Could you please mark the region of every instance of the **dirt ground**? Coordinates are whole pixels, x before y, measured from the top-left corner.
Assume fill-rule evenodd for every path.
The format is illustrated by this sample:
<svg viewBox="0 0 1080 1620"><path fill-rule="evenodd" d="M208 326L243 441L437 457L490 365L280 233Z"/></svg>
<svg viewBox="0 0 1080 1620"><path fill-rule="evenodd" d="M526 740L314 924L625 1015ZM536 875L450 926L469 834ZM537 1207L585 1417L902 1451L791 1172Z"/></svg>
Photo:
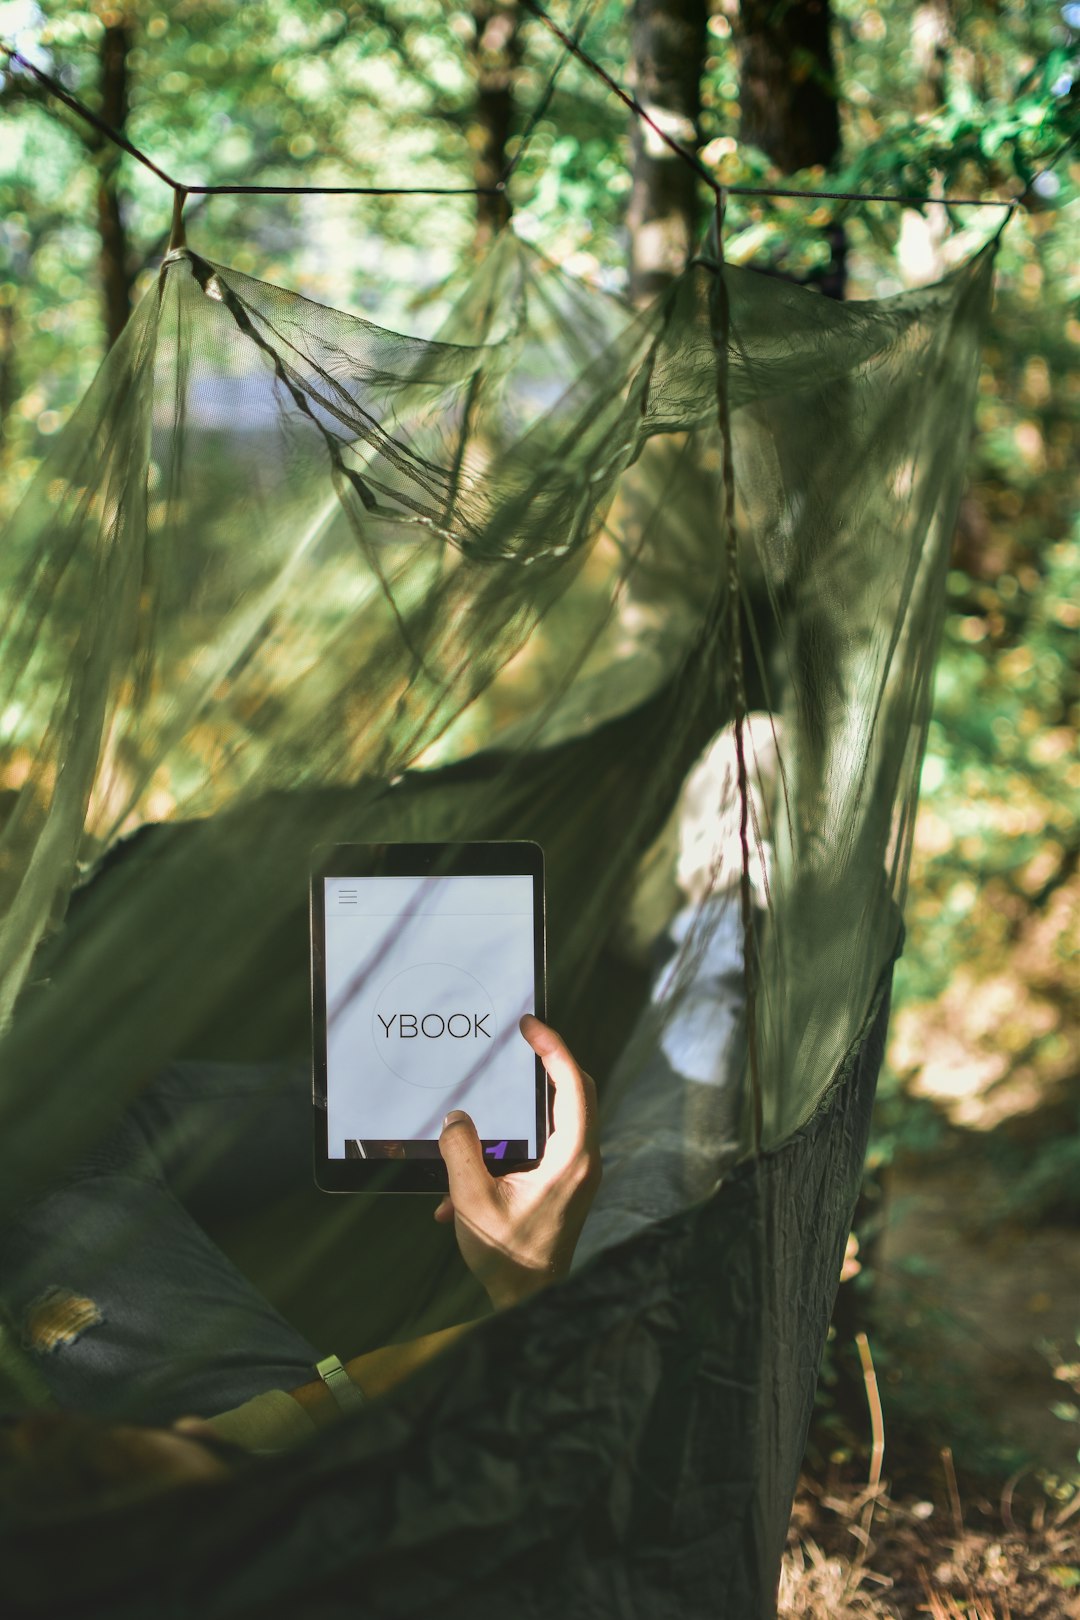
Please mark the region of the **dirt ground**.
<svg viewBox="0 0 1080 1620"><path fill-rule="evenodd" d="M1048 1224L1031 1228L990 1218L1000 1196L993 1166L983 1156L954 1154L936 1165L898 1166L890 1181L886 1226L877 1256L877 1315L898 1321L914 1344L922 1333L929 1355L943 1359L946 1376L961 1380L965 1402L995 1430L1006 1448L1031 1455L1042 1469L1065 1476L1077 1473L1080 1423L1055 1416L1053 1408L1070 1402L1074 1391L1054 1376L1054 1364L1080 1361L1080 1228ZM961 1471L965 1460L961 1435L944 1435L941 1442L953 1444Z"/></svg>
<svg viewBox="0 0 1080 1620"><path fill-rule="evenodd" d="M880 1238L873 1247L873 1321L878 1322L878 1369L885 1430L884 1462L877 1490L852 1477L852 1464L826 1478L805 1478L793 1513L780 1593L780 1616L788 1620L1080 1620L1080 1345L1080 1227L1060 1223L1029 1226L1002 1218L1001 1160L976 1137L957 1135L940 1154L894 1165L887 1179ZM924 1399L923 1418L913 1418L912 1387Z"/></svg>
<svg viewBox="0 0 1080 1620"><path fill-rule="evenodd" d="M781 1620L944 1620L1080 1620L1080 1500L1047 1515L1044 1507L1005 1501L1005 1513L989 1514L963 1501L946 1483L942 1500L910 1499L901 1502L851 1489L829 1493L807 1484L796 1501L780 1584L779 1613Z"/></svg>

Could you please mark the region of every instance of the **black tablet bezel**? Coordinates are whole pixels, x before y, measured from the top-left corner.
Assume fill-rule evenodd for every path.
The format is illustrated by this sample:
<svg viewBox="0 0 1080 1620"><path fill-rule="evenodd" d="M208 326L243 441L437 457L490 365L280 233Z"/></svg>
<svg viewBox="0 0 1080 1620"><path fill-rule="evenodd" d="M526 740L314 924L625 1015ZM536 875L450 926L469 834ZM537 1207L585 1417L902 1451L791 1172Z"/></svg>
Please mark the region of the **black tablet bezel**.
<svg viewBox="0 0 1080 1620"><path fill-rule="evenodd" d="M329 1157L327 1101L324 878L329 877L468 875L527 875L533 879L535 1013L546 1019L546 948L543 850L537 843L524 841L348 844L321 847L313 852L310 880L310 910L314 1149L315 1183L325 1192L447 1192L448 1184L443 1159L342 1159ZM535 1059L538 1146L542 1155L550 1129L550 1089L542 1062ZM540 1158L492 1163L489 1167L495 1175L534 1168Z"/></svg>

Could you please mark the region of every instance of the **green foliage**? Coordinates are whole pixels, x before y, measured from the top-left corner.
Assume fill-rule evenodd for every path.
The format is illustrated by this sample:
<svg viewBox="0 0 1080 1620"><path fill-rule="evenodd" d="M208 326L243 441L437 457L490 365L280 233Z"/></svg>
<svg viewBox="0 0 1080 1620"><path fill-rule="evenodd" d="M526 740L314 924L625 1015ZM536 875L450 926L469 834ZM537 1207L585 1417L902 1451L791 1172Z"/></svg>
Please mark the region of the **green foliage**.
<svg viewBox="0 0 1080 1620"><path fill-rule="evenodd" d="M795 177L777 174L763 154L736 142L738 81L732 30L725 8L711 19L713 50L705 73L706 157L721 180L730 185L781 185L841 191L980 196L1020 194L1069 139L1080 137L1080 29L1071 29L1057 9L1033 3L997 7L982 3L963 8L912 7L889 0L868 8L851 0L834 3L844 157L834 173L809 170ZM823 256L821 226L832 220L850 223L857 241L868 235L881 252L896 248L901 216L895 206L807 205L797 201L731 198L729 257L772 261L793 272L811 271ZM935 14L944 33L928 42L924 32ZM1035 206L1060 199L1051 182ZM955 209L951 224L961 227L970 216ZM928 44L938 48L931 62L926 62Z"/></svg>
<svg viewBox="0 0 1080 1620"><path fill-rule="evenodd" d="M986 355L970 484L958 538L935 711L923 776L923 801L909 905L910 947L899 977L900 1007L892 1056L897 1070L962 1124L991 1125L1036 1106L1050 1091L1075 1089L1079 1075L1080 943L1077 920L1080 801L1080 524L1076 516L1076 445L1080 428L1080 394L1076 382L1080 326L1072 313L1078 288L1074 231L1063 213L1040 218L1004 239L993 342Z"/></svg>
<svg viewBox="0 0 1080 1620"><path fill-rule="evenodd" d="M1070 1429L1073 1441L1080 1442L1080 1344L1080 1331L1069 1346L1053 1341L1044 1341L1040 1346L1052 1376L1062 1390L1062 1398L1050 1405L1053 1415ZM1047 1482L1049 1492L1066 1502L1074 1497L1080 1478L1080 1447L1076 1453L1077 1469L1066 1472L1064 1477L1051 1477ZM1063 1570L1062 1585L1069 1587L1080 1583L1080 1570ZM1067 1577L1076 1576L1075 1580Z"/></svg>

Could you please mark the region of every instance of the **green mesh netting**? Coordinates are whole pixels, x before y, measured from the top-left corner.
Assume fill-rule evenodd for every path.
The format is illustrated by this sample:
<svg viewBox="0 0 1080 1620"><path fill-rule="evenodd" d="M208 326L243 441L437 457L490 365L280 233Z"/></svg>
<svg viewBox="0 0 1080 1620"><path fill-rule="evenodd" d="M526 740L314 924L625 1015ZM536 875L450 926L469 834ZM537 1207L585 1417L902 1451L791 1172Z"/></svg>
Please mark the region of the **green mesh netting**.
<svg viewBox="0 0 1080 1620"><path fill-rule="evenodd" d="M600 1083L608 1170L571 1279L495 1320L353 1423L225 1484L65 1521L66 1560L48 1559L57 1526L20 1527L1 1549L12 1592L26 1612L157 1613L163 1590L177 1615L463 1615L493 1597L527 1615L767 1615L859 1173L895 951L947 566L993 262L990 249L936 288L844 307L779 281L701 258L643 315L576 283L504 233L434 342L408 339L182 251L173 252L29 491L0 557L3 832L1 1198L10 1215L101 1141L149 1078L177 1057L239 1062L303 1055L308 1044L306 890L309 851L323 841L527 837L543 844L548 861L550 1014ZM347 1355L478 1310L476 1290L425 1199L326 1199L301 1186L213 1233L311 1340ZM665 932L677 949L649 996L648 947ZM10 1359L12 1390L40 1386L48 1367ZM742 968L743 905L753 919L749 1003ZM725 465L734 475L734 544L725 523ZM134 1389L118 1392L113 1409L141 1415Z"/></svg>

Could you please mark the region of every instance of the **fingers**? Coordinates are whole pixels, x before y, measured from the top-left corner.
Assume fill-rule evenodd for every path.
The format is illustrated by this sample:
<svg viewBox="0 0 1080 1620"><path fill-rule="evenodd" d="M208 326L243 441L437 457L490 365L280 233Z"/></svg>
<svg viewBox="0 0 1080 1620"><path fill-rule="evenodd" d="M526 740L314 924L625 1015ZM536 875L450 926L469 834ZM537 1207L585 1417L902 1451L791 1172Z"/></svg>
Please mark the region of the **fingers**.
<svg viewBox="0 0 1080 1620"><path fill-rule="evenodd" d="M578 1066L561 1037L551 1028L532 1015L526 1015L520 1022L521 1033L543 1062L546 1071L555 1088L553 1111L553 1135L558 1138L559 1155L569 1157L580 1151L591 1132L596 1114L596 1094L594 1082Z"/></svg>
<svg viewBox="0 0 1080 1620"><path fill-rule="evenodd" d="M559 1034L533 1015L527 1015L520 1020L521 1033L543 1063L554 1088L553 1131L541 1167L527 1174L529 1178L542 1175L545 1182L583 1156L594 1138L597 1113L596 1087L591 1077L580 1069ZM440 1151L447 1168L449 1191L433 1212L436 1223L447 1224L459 1215L467 1221L499 1198L500 1183L491 1176L473 1120L460 1109L447 1114L439 1140ZM524 1176L510 1176L504 1182L523 1180Z"/></svg>
<svg viewBox="0 0 1080 1620"><path fill-rule="evenodd" d="M170 1427L175 1431L188 1435L217 1438L217 1431L207 1419L193 1415L185 1415L173 1421Z"/></svg>
<svg viewBox="0 0 1080 1620"><path fill-rule="evenodd" d="M450 1205L449 1215L443 1214L443 1204L436 1212L436 1220L450 1219L456 1210L466 1215L478 1202L490 1200L493 1182L484 1160L482 1146L471 1118L461 1110L453 1110L446 1118L439 1140L440 1152L446 1165L449 1184L449 1194L444 1203Z"/></svg>

